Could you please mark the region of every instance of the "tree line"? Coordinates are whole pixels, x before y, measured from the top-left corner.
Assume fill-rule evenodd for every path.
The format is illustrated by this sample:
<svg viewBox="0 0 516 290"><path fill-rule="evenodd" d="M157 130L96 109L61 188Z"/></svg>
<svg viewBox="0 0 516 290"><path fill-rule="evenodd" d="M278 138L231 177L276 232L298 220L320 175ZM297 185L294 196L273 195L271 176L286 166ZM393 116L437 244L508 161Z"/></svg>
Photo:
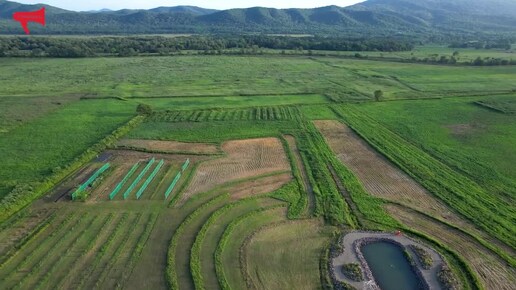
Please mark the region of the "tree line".
<svg viewBox="0 0 516 290"><path fill-rule="evenodd" d="M247 35L243 36L187 36L175 37L153 36L110 37L0 37L0 56L17 57L81 57L104 56L132 56L146 54L168 55L185 51L197 51L221 53L228 50L239 53L248 54L256 54L261 49L300 50L345 51L409 51L414 48L414 44L407 40L391 38L363 39L330 38L316 37L303 37L256 35Z"/></svg>

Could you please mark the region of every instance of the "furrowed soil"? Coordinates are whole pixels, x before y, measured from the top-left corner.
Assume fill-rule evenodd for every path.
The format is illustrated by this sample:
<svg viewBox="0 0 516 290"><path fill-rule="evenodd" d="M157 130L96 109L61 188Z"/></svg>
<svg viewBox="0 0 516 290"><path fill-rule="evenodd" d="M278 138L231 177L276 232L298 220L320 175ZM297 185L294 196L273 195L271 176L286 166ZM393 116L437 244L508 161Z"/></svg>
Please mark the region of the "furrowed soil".
<svg viewBox="0 0 516 290"><path fill-rule="evenodd" d="M180 153L203 154L214 154L221 153L216 144L196 143L189 143L173 141L147 140L139 139L122 139L117 144L118 147L127 147L136 148L144 150L163 152L172 153Z"/></svg>
<svg viewBox="0 0 516 290"><path fill-rule="evenodd" d="M246 182L240 183L229 188L228 191L231 195L233 199L241 199L245 198L259 195L273 192L277 190L287 183L293 179L290 173L281 174L270 176Z"/></svg>
<svg viewBox="0 0 516 290"><path fill-rule="evenodd" d="M486 289L513 290L516 283L516 270L495 255L494 253L487 249L471 237L444 224L431 219L414 211L401 206L393 205L388 205L386 208L390 214L404 224L430 236L441 242L460 254L471 267L478 276Z"/></svg>
<svg viewBox="0 0 516 290"><path fill-rule="evenodd" d="M183 194L182 199L183 202L193 195L209 190L217 186L229 182L261 175L282 171L286 171L290 169L289 163L280 141L276 138L262 138L258 139L254 139L231 141L225 142L222 146L223 151L228 155L225 157L216 159L205 162L199 166L190 184Z"/></svg>

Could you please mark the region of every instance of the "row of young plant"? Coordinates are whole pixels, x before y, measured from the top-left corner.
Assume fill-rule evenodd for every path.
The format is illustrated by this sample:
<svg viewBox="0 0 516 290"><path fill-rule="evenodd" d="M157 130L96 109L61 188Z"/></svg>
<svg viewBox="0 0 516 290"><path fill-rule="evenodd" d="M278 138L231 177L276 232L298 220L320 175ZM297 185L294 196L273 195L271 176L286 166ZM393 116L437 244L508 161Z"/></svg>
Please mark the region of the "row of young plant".
<svg viewBox="0 0 516 290"><path fill-rule="evenodd" d="M201 251L203 242L206 236L207 232L212 224L217 221L219 217L226 213L235 207L254 200L261 197L256 197L242 200L228 204L212 213L208 219L203 225L201 229L197 234L196 238L193 245L191 249L190 264L190 269L195 287L195 289L206 289L206 286L204 282L204 278L202 274L201 263Z"/></svg>
<svg viewBox="0 0 516 290"><path fill-rule="evenodd" d="M37 255L41 249L47 246L50 247L51 240L52 237L57 236L64 235L65 233L70 231L70 229L73 225L72 221L76 222L75 221L76 215L74 214L69 214L60 222L59 227L55 229L46 237L42 240L34 239L31 243L37 243L35 247L14 267L12 271L4 276L8 277L12 273L15 273L20 271L28 265L32 261L36 259ZM22 253L19 251L15 254L19 255ZM0 269L2 269L6 263ZM12 259L9 261L13 261Z"/></svg>
<svg viewBox="0 0 516 290"><path fill-rule="evenodd" d="M54 212L53 214L49 215L46 219L41 222L34 228L25 236L16 242L16 244L10 249L7 252L3 253L0 259L0 269L21 249L28 243L35 240L37 238L47 229L56 218L57 214Z"/></svg>
<svg viewBox="0 0 516 290"><path fill-rule="evenodd" d="M0 201L0 223L6 220L12 215L28 205L34 200L40 197L57 185L57 184L80 168L107 148L115 144L118 139L126 134L144 120L144 116L136 116L124 125L120 127L81 154L65 167L55 172L50 176L39 182L34 182L30 184L17 185L11 192Z"/></svg>
<svg viewBox="0 0 516 290"><path fill-rule="evenodd" d="M303 214L307 216L311 214L308 210L308 189L303 190L304 186L303 187L304 182L301 173L302 169L298 167L294 153L290 148L287 140L282 135L280 138L284 149L287 154L294 178L294 180L271 194L271 196L277 199L285 201L288 203L288 219L295 219L300 218Z"/></svg>
<svg viewBox="0 0 516 290"><path fill-rule="evenodd" d="M294 107L284 106L275 106L271 107L259 107L239 109L219 109L190 111L173 111L155 112L149 117L148 121L155 122L196 122L219 121L239 121L262 120L276 121L279 120L293 120L296 109Z"/></svg>
<svg viewBox="0 0 516 290"><path fill-rule="evenodd" d="M485 231L511 247L516 247L516 242L513 237L516 236L516 227L514 221L514 212L507 203L485 192L478 184L457 172L420 149L406 141L377 122L346 107L342 106L334 109L357 133L376 149L398 166L451 208L455 210L480 227ZM509 260L510 264L515 265L514 260Z"/></svg>
<svg viewBox="0 0 516 290"><path fill-rule="evenodd" d="M33 289L28 285L24 286L29 280L34 278L38 273L44 272L42 268L44 263L57 259L60 255L53 254L57 251L71 247L76 240L93 222L95 218L91 219L85 216L79 216L78 220L74 220L71 224L71 227L58 237L57 241L51 238L46 239L48 243L54 242L48 250L42 252L40 256L33 261L28 260L21 268L23 270L29 268L31 273L27 273L22 278L17 281L18 282L17 286L21 289ZM83 223L87 223L84 228ZM81 231L76 230L82 228ZM50 269L46 270L50 272ZM70 240L70 242L66 242Z"/></svg>
<svg viewBox="0 0 516 290"><path fill-rule="evenodd" d="M72 268L67 269L69 272L61 277L55 284L55 289L63 289L64 283L66 282L66 278L73 274L73 267L77 268L83 265L78 265L78 261L86 256L93 248L97 243L101 236L100 232L107 228L108 224L113 220L114 214L110 213L103 221L98 229L95 233L94 238L89 240L88 244L86 246L75 259L75 260L71 262Z"/></svg>
<svg viewBox="0 0 516 290"><path fill-rule="evenodd" d="M121 281L127 281L127 279L131 274L135 266L142 254L144 248L156 224L159 214L155 213L151 213L145 225L145 230L140 236L134 248L130 251L131 255L128 265L125 266L126 270L122 275ZM122 283L118 283L116 289L122 289Z"/></svg>
<svg viewBox="0 0 516 290"><path fill-rule="evenodd" d="M120 256L123 252L128 250L126 246L130 240L130 235L136 230L136 226L140 223L143 215L142 213L138 213L135 219L130 222L131 227L130 225L127 229L127 231L122 240L115 248L113 254L109 259L105 261L104 265L103 270L95 283L95 289L100 289L103 284L112 270L118 270L114 267L118 262ZM128 265L124 265L125 268Z"/></svg>
<svg viewBox="0 0 516 290"><path fill-rule="evenodd" d="M189 214L176 230L173 236L169 246L167 256L166 279L170 289L180 289L179 286L178 277L176 267L176 252L178 244L187 226L193 221L202 213L211 206L229 198L231 196L228 194L223 194L213 198L199 207L193 212Z"/></svg>
<svg viewBox="0 0 516 290"><path fill-rule="evenodd" d="M45 271L43 277L39 278L36 287L33 289L46 289L50 288L47 284L52 276L53 278L57 269L58 271L59 265L63 264L64 259L69 258L69 257L80 243L80 239L87 241L86 232L92 230L96 224L102 225L101 215L96 215L75 237L68 245L64 247L64 251L57 255L50 256L52 259L56 258L51 264L47 266Z"/></svg>
<svg viewBox="0 0 516 290"><path fill-rule="evenodd" d="M121 234L122 231L125 227L127 219L128 221L129 214L124 212L114 227L112 232L103 244L99 249L94 259L87 269L83 270L83 275L81 276L76 289L83 289L86 282L92 277L99 266L100 263L105 254L109 251L108 250L115 241Z"/></svg>
<svg viewBox="0 0 516 290"><path fill-rule="evenodd" d="M333 154L329 154L324 149L325 143L324 139L311 122L302 118L297 119L303 124L303 129L295 133L295 137L299 142L299 149L312 186L315 198L315 203L314 216L323 216L326 221L333 225L345 225L354 228L358 227L356 221L351 212L349 207L338 190L328 167L328 157Z"/></svg>

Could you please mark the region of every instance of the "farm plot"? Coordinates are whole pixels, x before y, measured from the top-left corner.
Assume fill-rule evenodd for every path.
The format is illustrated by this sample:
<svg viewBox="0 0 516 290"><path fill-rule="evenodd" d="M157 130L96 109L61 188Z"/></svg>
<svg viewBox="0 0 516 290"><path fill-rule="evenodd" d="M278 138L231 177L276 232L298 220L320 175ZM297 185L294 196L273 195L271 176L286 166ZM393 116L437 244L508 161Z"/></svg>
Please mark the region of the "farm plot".
<svg viewBox="0 0 516 290"><path fill-rule="evenodd" d="M222 146L223 151L227 153L226 157L221 158L204 162L198 167L194 177L181 198L181 202L185 201L190 197L196 194L207 191L215 187L229 182L261 175L289 170L289 164L281 143L277 138L262 138L260 139L255 139L231 141L226 142Z"/></svg>
<svg viewBox="0 0 516 290"><path fill-rule="evenodd" d="M0 276L6 289L17 287L24 289L80 289L105 288L113 289L129 275L139 258L158 215L148 212L133 213L100 211L96 212L77 210L71 210L63 209L59 215L39 234L31 239L8 260L0 268Z"/></svg>
<svg viewBox="0 0 516 290"><path fill-rule="evenodd" d="M340 160L354 172L363 184L365 188L370 194L417 209L430 215L435 216L468 230L472 231L489 238L475 227L451 211L448 207L438 200L406 174L389 162L360 138L347 126L337 121L315 121L315 125L321 132L334 152L335 152Z"/></svg>
<svg viewBox="0 0 516 290"><path fill-rule="evenodd" d="M198 154L214 154L221 153L216 144L194 143L189 143L173 141L148 140L136 139L124 139L117 142L117 147L122 148L126 148L139 150L143 150L152 152L173 153Z"/></svg>
<svg viewBox="0 0 516 290"><path fill-rule="evenodd" d="M219 121L248 121L259 120L268 121L289 120L293 120L298 112L297 107L281 106L276 106L272 107L259 107L239 109L217 109L193 111L170 111L154 113L149 119L149 121L158 122L196 122Z"/></svg>
<svg viewBox="0 0 516 290"><path fill-rule="evenodd" d="M321 280L319 269L319 262L322 252L321 250L328 241L331 233L323 225L319 220L305 220L303 221L291 221L268 226L254 233L243 246L244 266L251 288L256 289L316 289L320 287Z"/></svg>
<svg viewBox="0 0 516 290"><path fill-rule="evenodd" d="M137 199L137 194L141 195L139 199L150 200L165 200L164 193L186 160L190 160L191 165L207 158L207 156L197 155L182 155L149 153L127 150L109 150L104 153L108 157L109 161L113 168L91 191L90 197L86 202L88 203L112 200L118 201L126 199ZM71 192L73 187L78 183L78 180L87 180L98 166L87 165L85 170L81 171L80 177L75 177L73 182L67 181L59 188L58 193L53 193L54 197L67 192ZM150 178L153 173L154 177Z"/></svg>
<svg viewBox="0 0 516 290"><path fill-rule="evenodd" d="M509 266L492 252L484 247L473 238L446 225L435 221L402 206L388 205L386 208L390 214L406 225L433 237L457 252L461 255L477 274L486 289L492 289L509 290L513 289L516 284L516 272L514 268Z"/></svg>

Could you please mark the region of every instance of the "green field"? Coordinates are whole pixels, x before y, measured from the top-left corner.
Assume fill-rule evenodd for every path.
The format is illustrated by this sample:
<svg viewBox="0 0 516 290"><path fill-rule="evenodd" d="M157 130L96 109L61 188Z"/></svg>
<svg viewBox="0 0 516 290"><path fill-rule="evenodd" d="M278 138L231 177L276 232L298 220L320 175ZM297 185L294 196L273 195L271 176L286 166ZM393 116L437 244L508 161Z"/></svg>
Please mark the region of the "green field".
<svg viewBox="0 0 516 290"><path fill-rule="evenodd" d="M516 66L483 67L435 65L332 57L283 55L270 56L194 56L63 59L0 58L0 268L0 279L7 288L47 289L331 289L329 247L335 247L339 236L353 230L388 231L400 230L439 251L464 289L510 289L514 284L516 217L515 198L516 178L516 116L514 112ZM441 219L410 205L373 195L354 171L340 160L354 160L351 152L335 152L314 120L331 120L346 124L369 149L419 184L457 218ZM101 166L109 162L112 166L85 190L86 200L71 202L71 193ZM448 47L423 47L413 51L418 57L432 53L449 53ZM108 196L135 164L139 164L111 201ZM117 147L118 139L136 139L139 148ZM200 181L217 184L199 193L192 189ZM180 176L168 199L163 195L176 176ZM150 105L151 113L137 115L139 104ZM464 58L493 51L460 51ZM383 99L375 103L373 91L383 90ZM481 253L471 258L468 246ZM216 150L210 153L202 152L203 145ZM268 170L276 164L286 164L279 170ZM122 195L135 183L126 200ZM190 166L181 169L187 158ZM153 157L155 162L143 169Z"/></svg>

